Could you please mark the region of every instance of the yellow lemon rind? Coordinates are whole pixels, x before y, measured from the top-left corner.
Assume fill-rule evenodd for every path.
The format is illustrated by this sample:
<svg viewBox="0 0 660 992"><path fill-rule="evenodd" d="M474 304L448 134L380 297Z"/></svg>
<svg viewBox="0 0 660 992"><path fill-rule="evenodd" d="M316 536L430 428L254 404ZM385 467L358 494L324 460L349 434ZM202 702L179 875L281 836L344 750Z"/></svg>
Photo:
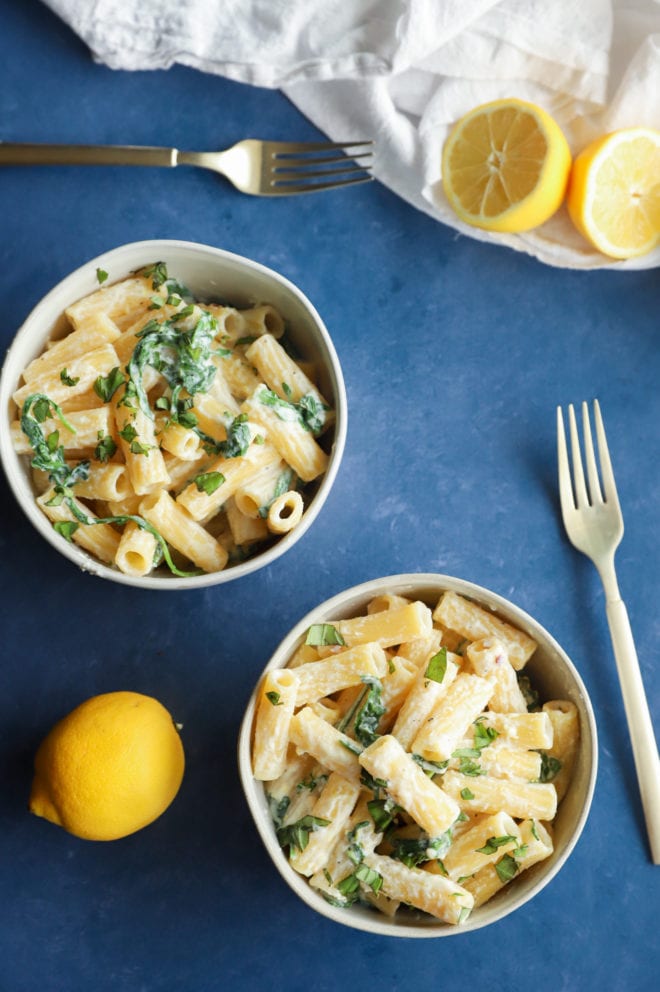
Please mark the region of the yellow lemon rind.
<svg viewBox="0 0 660 992"><path fill-rule="evenodd" d="M660 242L660 231L652 232L645 243L634 246L624 246L613 243L593 220L590 209L597 191L599 170L610 157L614 149L621 143L635 140L640 137L649 138L660 147L660 133L647 128L629 128L605 134L594 140L576 156L572 168L568 186L566 201L569 215L574 225L591 245L606 256L621 260L642 256L655 248Z"/></svg>

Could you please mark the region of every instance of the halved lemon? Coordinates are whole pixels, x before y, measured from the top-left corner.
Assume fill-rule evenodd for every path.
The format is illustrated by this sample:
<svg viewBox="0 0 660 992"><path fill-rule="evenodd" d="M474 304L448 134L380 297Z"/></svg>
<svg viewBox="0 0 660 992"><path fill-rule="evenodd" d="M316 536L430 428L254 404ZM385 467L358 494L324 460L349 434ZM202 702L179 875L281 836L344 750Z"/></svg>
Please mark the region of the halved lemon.
<svg viewBox="0 0 660 992"><path fill-rule="evenodd" d="M660 131L646 128L632 128L613 132L594 141L576 157L570 178L567 199L568 212L579 231L601 252L620 259L642 255L652 250L660 241Z"/></svg>
<svg viewBox="0 0 660 992"><path fill-rule="evenodd" d="M543 109L531 103L512 98L495 101L476 107L455 124L444 145L442 157L442 182L448 200L459 217L467 223L490 231L514 233L526 231L543 224L558 208L564 199L571 163L571 153L565 137L556 121Z"/></svg>

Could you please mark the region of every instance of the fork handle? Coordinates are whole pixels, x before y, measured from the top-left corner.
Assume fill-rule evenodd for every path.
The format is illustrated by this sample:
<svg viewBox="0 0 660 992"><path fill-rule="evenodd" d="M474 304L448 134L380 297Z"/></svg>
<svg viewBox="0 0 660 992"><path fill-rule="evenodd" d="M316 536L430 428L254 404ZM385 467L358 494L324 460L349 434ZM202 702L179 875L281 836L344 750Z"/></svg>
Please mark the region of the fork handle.
<svg viewBox="0 0 660 992"><path fill-rule="evenodd" d="M606 602L606 609L627 719L653 863L660 864L660 762L652 724L627 611L624 602L619 599Z"/></svg>
<svg viewBox="0 0 660 992"><path fill-rule="evenodd" d="M145 146L116 146L48 144L28 143L0 143L0 165L120 165L173 167L177 165L178 153L177 149Z"/></svg>

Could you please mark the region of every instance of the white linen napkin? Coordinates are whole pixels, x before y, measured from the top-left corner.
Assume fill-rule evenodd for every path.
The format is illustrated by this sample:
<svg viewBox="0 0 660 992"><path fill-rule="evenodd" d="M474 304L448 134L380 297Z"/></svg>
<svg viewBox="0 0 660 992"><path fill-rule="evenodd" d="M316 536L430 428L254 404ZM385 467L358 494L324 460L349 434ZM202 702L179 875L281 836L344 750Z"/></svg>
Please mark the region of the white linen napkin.
<svg viewBox="0 0 660 992"><path fill-rule="evenodd" d="M551 265L584 269L604 267L639 269L660 265L660 248L640 258L617 263L592 250L574 228L564 208L540 228L522 235L495 235L461 224L447 203L441 187L440 152L451 124L476 104L513 95L543 105L560 123L575 154L593 137L618 128L643 125L660 129L660 0L374 0L149 0L45 0L87 43L96 59L113 68L126 70L167 68L176 62L250 84L280 89L330 139L342 141L372 137L377 141L376 177L415 207L472 238L511 246Z"/></svg>

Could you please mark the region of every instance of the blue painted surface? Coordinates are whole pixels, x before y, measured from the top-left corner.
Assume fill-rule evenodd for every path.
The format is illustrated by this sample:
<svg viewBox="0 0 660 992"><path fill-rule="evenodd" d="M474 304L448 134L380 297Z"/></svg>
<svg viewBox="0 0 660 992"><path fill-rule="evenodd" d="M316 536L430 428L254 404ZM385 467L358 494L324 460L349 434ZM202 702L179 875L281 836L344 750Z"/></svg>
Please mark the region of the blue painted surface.
<svg viewBox="0 0 660 992"><path fill-rule="evenodd" d="M0 981L2 992L46 990L136 992L269 988L281 990L506 988L515 985L543 991L657 989L660 870L650 864L599 582L591 564L568 545L559 520L555 479L554 406L598 395L603 407L627 528L617 567L629 609L652 713L660 717L658 520L660 377L658 272L578 274L547 268L521 255L468 240L420 215L377 184L316 197L268 201L243 197L215 176L194 170L24 169L0 173L0 335L3 351L32 306L63 276L98 253L127 241L166 237L200 241L242 253L279 270L306 291L324 317L343 363L351 412L346 456L334 490L313 530L288 554L262 573L199 593L159 597L84 576L36 536L4 485L0 489L1 598ZM256 677L281 637L310 607L347 586L375 576L406 571L441 571L474 581L510 598L546 625L576 662L593 698L600 732L601 766L593 810L581 840L562 872L533 902L490 929L439 941L379 940L319 918L288 891L262 849L239 788L234 750L241 714ZM84 46L37 0L0 0L0 139L221 147L247 135L314 139L316 131L280 94L233 84L180 68L164 73L117 73L93 64ZM183 724L188 768L179 798L158 822L132 837L110 844L84 843L27 814L34 748L54 721L90 694L129 688L158 696Z"/></svg>

